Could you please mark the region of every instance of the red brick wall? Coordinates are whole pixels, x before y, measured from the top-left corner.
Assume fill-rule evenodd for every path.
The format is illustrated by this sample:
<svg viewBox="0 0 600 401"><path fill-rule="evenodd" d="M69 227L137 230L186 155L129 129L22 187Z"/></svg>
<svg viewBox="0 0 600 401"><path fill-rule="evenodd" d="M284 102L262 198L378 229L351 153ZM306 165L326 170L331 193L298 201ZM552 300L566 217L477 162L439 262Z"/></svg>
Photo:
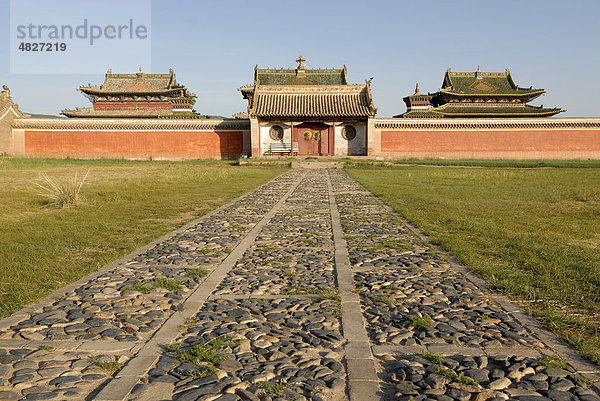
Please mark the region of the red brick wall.
<svg viewBox="0 0 600 401"><path fill-rule="evenodd" d="M29 130L25 129L25 156L92 158L102 157L113 158L182 158L186 159L201 158L233 158L243 153L243 133L239 131L217 131L179 130L175 131L159 130L138 131L130 130L115 131L103 130Z"/></svg>
<svg viewBox="0 0 600 401"><path fill-rule="evenodd" d="M522 130L391 130L381 129L381 155L392 157L406 157L509 158L600 158L600 130L595 129L585 130L562 130L558 129Z"/></svg>

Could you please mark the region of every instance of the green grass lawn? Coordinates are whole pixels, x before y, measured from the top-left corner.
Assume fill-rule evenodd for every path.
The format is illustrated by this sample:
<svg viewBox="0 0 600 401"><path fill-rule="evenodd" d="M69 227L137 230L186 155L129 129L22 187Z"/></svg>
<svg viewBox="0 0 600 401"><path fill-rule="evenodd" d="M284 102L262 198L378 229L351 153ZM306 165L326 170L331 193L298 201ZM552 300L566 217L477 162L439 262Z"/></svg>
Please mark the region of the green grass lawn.
<svg viewBox="0 0 600 401"><path fill-rule="evenodd" d="M593 162L546 162L550 165L576 168L562 168L520 169L515 166L535 167L535 162L516 164L490 161L482 164L507 167L468 168L409 166L373 167L357 164L348 169L349 174L368 188L403 216L419 227L436 242L484 277L498 290L514 297L550 328L577 348L595 363L600 364L600 168ZM467 164L482 165L475 162Z"/></svg>
<svg viewBox="0 0 600 401"><path fill-rule="evenodd" d="M75 160L0 158L0 318L90 273L147 243L253 189L286 170L278 167L261 168L232 166L230 162L208 161L169 162L102 160L91 161ZM81 190L83 202L78 208L52 209L44 207L45 200L34 183L41 182L42 173L59 180L73 177L76 171L82 176L89 170L89 175Z"/></svg>

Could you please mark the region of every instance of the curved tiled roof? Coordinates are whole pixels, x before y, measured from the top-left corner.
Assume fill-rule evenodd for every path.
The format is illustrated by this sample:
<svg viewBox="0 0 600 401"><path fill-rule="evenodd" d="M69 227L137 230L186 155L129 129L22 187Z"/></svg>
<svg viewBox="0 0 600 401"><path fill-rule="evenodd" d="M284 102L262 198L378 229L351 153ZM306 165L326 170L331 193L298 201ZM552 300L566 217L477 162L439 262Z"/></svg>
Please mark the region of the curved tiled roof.
<svg viewBox="0 0 600 401"><path fill-rule="evenodd" d="M442 117L451 118L472 118L495 117L511 117L515 118L534 117L546 117L555 115L565 110L558 108L546 108L533 106L524 104L510 105L487 105L489 104L475 105L470 104L466 105L457 105L448 103L441 106L422 110L414 109L393 117L410 118L438 118Z"/></svg>
<svg viewBox="0 0 600 401"><path fill-rule="evenodd" d="M203 116L191 111L182 111L184 112L174 111L169 107L151 107L129 108L124 108L120 109L116 108L91 108L80 108L69 110L66 109L61 111L61 114L68 117L85 118L206 118Z"/></svg>
<svg viewBox="0 0 600 401"><path fill-rule="evenodd" d="M297 69L262 69L256 68L255 73L255 83L262 85L346 85L347 83L345 68L339 69L303 69L304 76L297 76Z"/></svg>
<svg viewBox="0 0 600 401"><path fill-rule="evenodd" d="M522 88L517 86L513 80L510 71L507 69L504 73L500 72L484 72L480 71L470 72L453 72L449 70L446 72L440 92L456 95L471 95L475 94L484 96L489 95L509 95L526 96L532 98L536 97L544 93L544 89Z"/></svg>
<svg viewBox="0 0 600 401"><path fill-rule="evenodd" d="M431 109L413 109L398 115L392 116L395 118L444 118L443 114L437 112Z"/></svg>
<svg viewBox="0 0 600 401"><path fill-rule="evenodd" d="M250 112L250 116L263 117L332 117L358 117L363 118L376 115L376 110L373 105L368 85L310 86L263 86L257 85L254 95L254 102Z"/></svg>
<svg viewBox="0 0 600 401"><path fill-rule="evenodd" d="M66 109L61 111L61 114L68 117L91 118L95 117L110 118L114 117L119 118L134 118L138 117L147 118L155 118L172 113L172 108L158 107L130 108L117 109L115 108L105 109L89 107L89 108Z"/></svg>
<svg viewBox="0 0 600 401"><path fill-rule="evenodd" d="M546 108L533 106L524 104L512 105L463 105L445 104L432 110L447 117L477 117L492 116L515 117L525 117L552 116L565 110L558 108Z"/></svg>
<svg viewBox="0 0 600 401"><path fill-rule="evenodd" d="M110 94L133 93L155 94L172 92L177 91L184 91L187 95L187 89L182 85L177 85L175 74L172 70L166 74L152 74L140 72L132 74L114 74L109 70L105 76L105 82L101 85L94 85L82 86L78 89L83 92L93 94ZM190 92L189 96L194 96Z"/></svg>

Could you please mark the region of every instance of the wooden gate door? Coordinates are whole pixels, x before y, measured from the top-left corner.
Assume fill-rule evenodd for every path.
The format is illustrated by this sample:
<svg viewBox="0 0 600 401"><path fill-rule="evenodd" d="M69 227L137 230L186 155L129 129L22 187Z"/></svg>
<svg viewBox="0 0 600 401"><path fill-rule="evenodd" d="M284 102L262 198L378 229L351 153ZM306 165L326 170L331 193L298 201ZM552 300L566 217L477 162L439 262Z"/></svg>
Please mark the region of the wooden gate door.
<svg viewBox="0 0 600 401"><path fill-rule="evenodd" d="M293 142L298 142L298 155L329 155L329 145L330 127L322 123L302 123L294 127Z"/></svg>

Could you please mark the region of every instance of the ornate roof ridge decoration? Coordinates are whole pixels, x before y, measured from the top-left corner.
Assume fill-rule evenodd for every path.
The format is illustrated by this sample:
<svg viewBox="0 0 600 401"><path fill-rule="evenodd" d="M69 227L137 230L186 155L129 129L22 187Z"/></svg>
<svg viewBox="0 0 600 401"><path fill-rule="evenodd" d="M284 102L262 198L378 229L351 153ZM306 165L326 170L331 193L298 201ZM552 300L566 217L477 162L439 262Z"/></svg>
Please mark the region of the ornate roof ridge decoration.
<svg viewBox="0 0 600 401"><path fill-rule="evenodd" d="M133 91L128 89L116 90L107 91L100 89L96 85L96 88L92 87L81 87L76 90L86 93L97 94L124 94L131 93L152 94L169 93L181 91L184 87L165 89L161 89L155 90L149 89ZM189 94L192 92L185 91Z"/></svg>
<svg viewBox="0 0 600 401"><path fill-rule="evenodd" d="M448 74L452 76L461 77L475 77L479 76L483 78L484 77L498 77L500 78L505 77L510 74L510 73L507 68L506 72L488 72L484 71L466 72L458 72L448 71Z"/></svg>
<svg viewBox="0 0 600 401"><path fill-rule="evenodd" d="M257 68L257 72L268 73L296 74L297 69L277 68ZM344 68L312 68L308 69L308 68L304 70L308 73L342 73L344 70Z"/></svg>
<svg viewBox="0 0 600 401"><path fill-rule="evenodd" d="M365 80L365 82L367 99L369 103L369 107L371 111L371 113L368 117L374 118L376 115L378 110L374 105L373 98L371 90L371 85L370 87L373 78L369 78L371 79Z"/></svg>
<svg viewBox="0 0 600 401"><path fill-rule="evenodd" d="M23 112L19 108L18 104L14 103L10 93L10 89L4 84L0 93L0 118L2 118L8 111L12 110L12 111L16 118L28 118L31 116Z"/></svg>
<svg viewBox="0 0 600 401"><path fill-rule="evenodd" d="M169 78L175 75L173 74L175 73L149 73L139 72L137 73L117 73L119 74L111 73L107 73L106 75L111 77L114 78L132 78L134 79L138 77L162 78Z"/></svg>
<svg viewBox="0 0 600 401"><path fill-rule="evenodd" d="M360 92L364 90L366 86L365 84L354 84L352 85L256 85L255 93L264 92L275 92L298 93L332 92Z"/></svg>
<svg viewBox="0 0 600 401"><path fill-rule="evenodd" d="M250 124L248 119L95 119L84 119L80 118L76 119L43 119L30 118L26 119L15 119L13 123L13 128L18 129L40 129L44 130L73 129L107 130L246 130L250 128Z"/></svg>
<svg viewBox="0 0 600 401"><path fill-rule="evenodd" d="M472 129L546 129L550 128L559 129L596 129L600 128L600 118L552 118L554 119L540 118L506 119L491 118L479 119L464 118L462 119L440 119L428 117L430 118L411 119L383 118L374 119L375 129L408 129L449 130Z"/></svg>

